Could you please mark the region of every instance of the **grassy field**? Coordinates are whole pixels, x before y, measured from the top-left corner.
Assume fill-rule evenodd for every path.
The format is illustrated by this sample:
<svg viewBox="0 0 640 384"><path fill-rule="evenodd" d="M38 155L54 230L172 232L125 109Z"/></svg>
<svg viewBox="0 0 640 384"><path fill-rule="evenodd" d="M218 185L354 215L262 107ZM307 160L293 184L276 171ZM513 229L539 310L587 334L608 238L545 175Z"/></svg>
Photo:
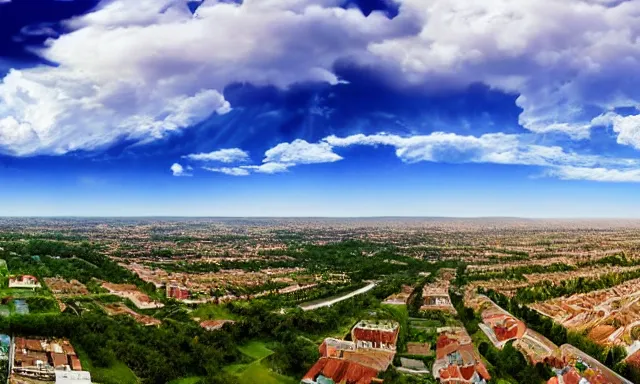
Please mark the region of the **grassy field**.
<svg viewBox="0 0 640 384"><path fill-rule="evenodd" d="M76 352L81 361L83 369L89 371L91 374L92 381L96 383L107 384L139 384L140 381L131 369L126 364L119 362L108 368L94 367L93 366L90 359L82 350L76 349Z"/></svg>
<svg viewBox="0 0 640 384"><path fill-rule="evenodd" d="M264 384L296 384L300 382L292 378L277 374L271 371L263 365L261 361L256 361L256 362L249 364L245 370L239 375L240 384L253 384L257 383Z"/></svg>
<svg viewBox="0 0 640 384"><path fill-rule="evenodd" d="M0 297L5 297L9 296L15 298L24 298L36 296L40 296L47 295L47 293L42 291L38 292L30 289L10 288L2 288L0 291Z"/></svg>
<svg viewBox="0 0 640 384"><path fill-rule="evenodd" d="M192 377L177 379L170 382L167 384L195 384L200 380L203 378L199 377L195 376L197 377Z"/></svg>
<svg viewBox="0 0 640 384"><path fill-rule="evenodd" d="M261 342L257 341L252 341L239 347L240 352L248 356L253 359L258 360L264 359L274 353L271 349L267 348L265 344Z"/></svg>
<svg viewBox="0 0 640 384"><path fill-rule="evenodd" d="M280 375L272 371L262 363L263 359L275 353L262 342L258 341L252 341L238 348L242 353L255 361L248 364L236 364L225 367L224 370L229 373L237 376L241 384L252 384L256 383L265 384L296 384L300 382L292 378Z"/></svg>
<svg viewBox="0 0 640 384"><path fill-rule="evenodd" d="M191 316L200 318L202 320L207 320L218 319L222 320L226 319L233 320L238 320L236 316L229 311L228 311L226 307L222 305L212 304L203 304L198 306L198 308L191 312Z"/></svg>

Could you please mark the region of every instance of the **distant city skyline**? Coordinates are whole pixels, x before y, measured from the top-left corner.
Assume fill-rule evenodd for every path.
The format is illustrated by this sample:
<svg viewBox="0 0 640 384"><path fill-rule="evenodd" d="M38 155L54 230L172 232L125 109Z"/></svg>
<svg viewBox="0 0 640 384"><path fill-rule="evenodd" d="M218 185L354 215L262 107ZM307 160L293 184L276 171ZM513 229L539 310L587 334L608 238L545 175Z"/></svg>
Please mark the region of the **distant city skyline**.
<svg viewBox="0 0 640 384"><path fill-rule="evenodd" d="M635 218L640 218L640 77L636 75L640 59L640 2L634 1L553 0L476 2L460 0L361 0L222 1L152 0L41 0L35 8L30 0L0 0L0 216L47 216L412 217Z"/></svg>

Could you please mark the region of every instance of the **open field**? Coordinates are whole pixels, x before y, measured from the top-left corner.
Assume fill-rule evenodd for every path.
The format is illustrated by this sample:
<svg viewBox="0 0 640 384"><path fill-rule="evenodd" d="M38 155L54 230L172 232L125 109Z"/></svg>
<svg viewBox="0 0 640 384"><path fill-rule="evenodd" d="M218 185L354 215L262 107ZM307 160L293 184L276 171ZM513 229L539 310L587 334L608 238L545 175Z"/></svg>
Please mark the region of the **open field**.
<svg viewBox="0 0 640 384"><path fill-rule="evenodd" d="M167 384L195 384L199 382L202 378L203 377L189 377L187 378L177 379L170 382Z"/></svg>
<svg viewBox="0 0 640 384"><path fill-rule="evenodd" d="M259 341L252 341L248 343L238 347L239 351L253 359L260 360L265 358L273 354L273 351L266 347L265 344Z"/></svg>

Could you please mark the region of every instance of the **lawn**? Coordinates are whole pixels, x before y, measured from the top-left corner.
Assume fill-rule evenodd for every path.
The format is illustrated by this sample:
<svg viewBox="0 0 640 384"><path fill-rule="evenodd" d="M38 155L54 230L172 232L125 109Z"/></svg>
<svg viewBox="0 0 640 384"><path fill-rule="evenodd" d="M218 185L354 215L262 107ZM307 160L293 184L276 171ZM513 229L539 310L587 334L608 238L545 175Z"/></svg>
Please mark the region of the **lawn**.
<svg viewBox="0 0 640 384"><path fill-rule="evenodd" d="M167 384L195 384L199 382L202 378L203 377L194 376L196 377L190 377L178 379L172 381Z"/></svg>
<svg viewBox="0 0 640 384"><path fill-rule="evenodd" d="M238 320L236 316L229 311L224 305L212 304L201 304L196 309L191 312L191 316L199 318L202 320L220 319L221 320L227 319L232 320Z"/></svg>
<svg viewBox="0 0 640 384"><path fill-rule="evenodd" d="M245 370L239 375L239 380L240 384L253 384L257 383L264 384L297 384L299 381L289 377L277 374L271 371L260 362L262 361L256 361L256 362L249 364Z"/></svg>
<svg viewBox="0 0 640 384"><path fill-rule="evenodd" d="M122 362L118 362L112 366L107 368L97 367L93 367L90 358L81 350L76 347L76 352L81 361L83 369L90 372L93 383L94 382L105 384L138 384L140 381L132 370L127 365Z"/></svg>
<svg viewBox="0 0 640 384"><path fill-rule="evenodd" d="M263 359L275 353L262 342L258 341L252 341L237 348L240 352L254 360L251 364L236 364L225 367L225 371L238 377L240 384L252 384L256 383L265 384L297 384L299 381L289 377L277 374L261 363Z"/></svg>
<svg viewBox="0 0 640 384"><path fill-rule="evenodd" d="M274 353L271 349L267 348L265 344L259 341L252 341L239 347L240 352L256 360L260 360L267 357Z"/></svg>
<svg viewBox="0 0 640 384"><path fill-rule="evenodd" d="M38 292L30 289L10 288L2 288L0 291L0 297L5 297L9 296L15 298L24 298L36 296L40 296L47 295L47 293L42 291Z"/></svg>

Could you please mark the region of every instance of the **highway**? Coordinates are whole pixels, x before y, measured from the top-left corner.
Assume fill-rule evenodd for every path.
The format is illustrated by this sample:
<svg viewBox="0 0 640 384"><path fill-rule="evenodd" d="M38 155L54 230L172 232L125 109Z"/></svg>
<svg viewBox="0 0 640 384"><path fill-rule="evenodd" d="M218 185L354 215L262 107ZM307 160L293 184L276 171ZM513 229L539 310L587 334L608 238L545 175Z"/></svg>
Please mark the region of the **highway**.
<svg viewBox="0 0 640 384"><path fill-rule="evenodd" d="M305 311L319 309L317 308L327 307L339 302L346 300L350 298L367 292L374 288L378 283L374 282L366 286L357 290L338 297L332 299L328 299L319 303L302 306L303 305L299 306Z"/></svg>

